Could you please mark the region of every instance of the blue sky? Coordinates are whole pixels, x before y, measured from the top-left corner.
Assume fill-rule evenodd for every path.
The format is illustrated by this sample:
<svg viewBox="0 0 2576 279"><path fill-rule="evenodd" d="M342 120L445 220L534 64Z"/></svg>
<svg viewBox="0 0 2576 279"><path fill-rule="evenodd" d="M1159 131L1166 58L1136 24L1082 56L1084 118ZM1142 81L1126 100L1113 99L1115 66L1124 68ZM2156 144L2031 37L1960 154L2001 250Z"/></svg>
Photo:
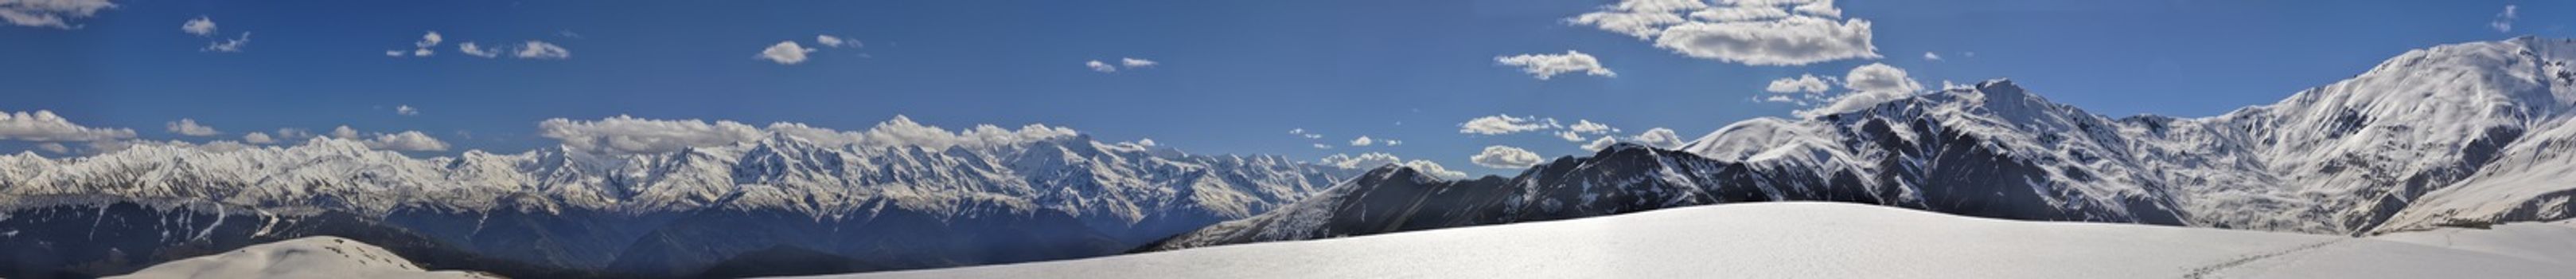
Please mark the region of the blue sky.
<svg viewBox="0 0 2576 279"><path fill-rule="evenodd" d="M83 126L131 128L137 139L207 141L287 127L323 132L344 124L368 132L420 131L454 147L415 155L453 154L470 148L512 153L557 143L536 135L537 122L553 118L723 119L748 123L795 122L847 130L864 129L898 115L950 129L978 124L1068 126L1109 142L1145 138L1193 152L1281 154L1303 159L1381 151L1481 174L1506 172L1469 162L1489 145L1515 146L1546 157L1589 153L1577 144L1543 132L1486 135L1461 133L1460 123L1497 113L1605 123L1630 136L1650 128L1670 128L1687 140L1744 118L1789 117L1799 104L1758 101L1772 80L1806 74L1839 78L1855 67L1877 63L1901 69L1926 87L2006 77L2055 100L2115 116L2145 113L2199 117L2277 100L2298 90L2349 77L2410 48L2529 35L2569 38L2568 2L2460 1L1836 1L1834 22L1865 21L1876 58L1844 58L1776 66L1693 57L1636 37L1566 21L1617 1L1457 0L1395 1L344 1L117 1L84 17L66 13L62 27L20 23L0 26L0 112L49 110ZM1588 53L1615 76L1562 73L1543 80L1495 60L1499 56L1569 52ZM562 59L482 58L458 52L457 43L516 46L534 40L569 50ZM815 49L795 65L755 58L782 40ZM1083 63L1125 58L1156 60L1155 66L1097 73ZM428 57L392 57L434 30L444 39ZM226 134L192 138L162 128L183 117ZM202 16L218 24L208 37L181 31L181 24ZM239 52L208 51L208 44L251 33ZM1404 142L1399 146L1348 146L1361 135ZM2492 27L2507 4L2518 6L2509 30ZM857 40L856 46L818 46L817 34ZM1301 128L1324 137L1312 139L1286 133ZM33 148L22 138L0 148ZM417 115L397 114L396 106L414 107Z"/></svg>

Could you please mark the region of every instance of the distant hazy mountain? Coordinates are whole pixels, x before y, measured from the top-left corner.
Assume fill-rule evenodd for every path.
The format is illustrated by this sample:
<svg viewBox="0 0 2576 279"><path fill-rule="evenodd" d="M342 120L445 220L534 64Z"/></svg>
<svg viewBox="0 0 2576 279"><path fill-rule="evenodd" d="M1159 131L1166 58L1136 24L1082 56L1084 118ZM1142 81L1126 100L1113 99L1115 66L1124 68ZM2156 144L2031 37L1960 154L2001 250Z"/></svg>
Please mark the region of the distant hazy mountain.
<svg viewBox="0 0 2576 279"><path fill-rule="evenodd" d="M1750 201L1811 200L1879 204L1974 216L2030 220L2121 222L2336 234L2370 234L2455 225L2576 218L2576 211L2576 103L2576 41L2525 37L2504 41L2455 44L2408 52L2354 78L2299 93L2283 101L2199 119L2148 115L2114 118L2051 102L2003 79L1906 97L1858 109L1798 119L1755 119L1732 124L1675 151L1628 144L1611 147L1589 157L1563 157L1509 177L1447 182L1398 167L1378 169L1313 197L1246 220L1228 221L1169 239L1141 250L1163 250L1212 245L1318 238L1607 215L1681 206Z"/></svg>
<svg viewBox="0 0 2576 279"><path fill-rule="evenodd" d="M1211 223L1250 216L1310 193L1358 172L1268 156L1194 155L1163 147L1105 143L1078 136L1003 145L946 148L826 146L784 133L735 145L646 154L611 154L562 148L507 155L470 151L458 157L417 158L369 149L357 141L321 138L293 146L227 150L154 144L87 157L47 158L28 153L0 157L0 230L0 278L83 277L127 273L146 264L219 252L253 244L317 235L341 236L383 246L430 267L484 270L519 277L691 277L737 259L816 262L817 270L767 269L760 274L801 274L1015 262L1105 255Z"/></svg>

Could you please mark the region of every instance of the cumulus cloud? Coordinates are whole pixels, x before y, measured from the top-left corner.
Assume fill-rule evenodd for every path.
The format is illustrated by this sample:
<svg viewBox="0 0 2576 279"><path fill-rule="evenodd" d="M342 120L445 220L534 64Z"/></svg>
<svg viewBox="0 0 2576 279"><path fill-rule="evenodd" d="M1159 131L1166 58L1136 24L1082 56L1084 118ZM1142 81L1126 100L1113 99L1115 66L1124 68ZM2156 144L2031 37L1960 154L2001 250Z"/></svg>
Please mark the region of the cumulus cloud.
<svg viewBox="0 0 2576 279"><path fill-rule="evenodd" d="M1400 163L1402 159L1392 154L1377 152L1370 152L1357 155L1335 154L1319 160L1319 164L1344 169L1369 169L1381 166Z"/></svg>
<svg viewBox="0 0 2576 279"><path fill-rule="evenodd" d="M1465 134L1497 135L1540 130L1559 127L1553 119L1545 119L1534 117L1516 117L1498 114L1498 115L1475 118L1461 124L1459 132Z"/></svg>
<svg viewBox="0 0 2576 279"><path fill-rule="evenodd" d="M851 39L847 39L829 35L817 35L816 39L815 39L818 44L828 47L842 47L846 46L853 47L863 46L859 41Z"/></svg>
<svg viewBox="0 0 2576 279"><path fill-rule="evenodd" d="M1332 147L1334 146L1320 143L1314 143L1316 144L1311 144L1312 147L1316 149L1322 149L1326 150L1334 148Z"/></svg>
<svg viewBox="0 0 2576 279"><path fill-rule="evenodd" d="M1656 46L1692 57L1759 66L1780 66L1803 65L1834 60L1879 58L1872 40L1871 22L1860 19L1842 19L1842 12L1829 1L1729 1L1719 6L1688 0L1626 0L1565 20L1570 24L1589 26L1650 41Z"/></svg>
<svg viewBox="0 0 2576 279"><path fill-rule="evenodd" d="M1108 63L1097 60L1091 60L1086 62L1085 61L1085 66L1093 71L1107 73L1117 71L1117 67Z"/></svg>
<svg viewBox="0 0 2576 279"><path fill-rule="evenodd" d="M333 138L344 139L357 139L360 135L358 131L346 125L335 127L328 135Z"/></svg>
<svg viewBox="0 0 2576 279"><path fill-rule="evenodd" d="M1354 139L1349 142L1349 146L1371 146L1376 142L1368 136L1361 136Z"/></svg>
<svg viewBox="0 0 2576 279"><path fill-rule="evenodd" d="M1417 160L1405 161L1393 154L1372 152L1357 155L1337 154L1322 158L1318 163L1325 166L1346 169L1371 169L1382 166L1391 165L1399 165L1440 179L1458 179L1465 178L1466 174L1462 172L1449 170L1440 164L1427 160Z"/></svg>
<svg viewBox="0 0 2576 279"><path fill-rule="evenodd" d="M1151 67L1159 65L1159 62L1145 59L1133 58L1121 58L1121 66L1131 69Z"/></svg>
<svg viewBox="0 0 2576 279"><path fill-rule="evenodd" d="M1782 98L1775 98L1769 101L1798 103L1802 105L1813 103L1821 105L1811 108L1793 111L1793 114L1803 117L1814 117L1863 109L1883 102L1906 98L1923 89L1922 85L1910 77L1905 70L1880 63L1873 63L1852 69L1842 79L1843 87L1850 91L1838 95L1828 96L1811 95L1803 99L1793 100Z"/></svg>
<svg viewBox="0 0 2576 279"><path fill-rule="evenodd" d="M486 58L496 58L503 52L497 47L483 47L474 42L463 42L458 45L458 51L467 55ZM400 53L389 53L389 55L397 55Z"/></svg>
<svg viewBox="0 0 2576 279"><path fill-rule="evenodd" d="M1459 171L1452 171L1433 161L1416 159L1402 163L1402 165L1422 173L1436 178L1452 180L1467 178L1467 174Z"/></svg>
<svg viewBox="0 0 2576 279"><path fill-rule="evenodd" d="M781 65L792 65L800 63L807 59L807 53L818 51L815 49L803 47L792 41L782 41L766 48L755 58L760 59L769 60Z"/></svg>
<svg viewBox="0 0 2576 279"><path fill-rule="evenodd" d="M404 132L385 134L378 134L364 140L365 145L372 149L402 151L442 151L450 148L447 143L417 131L404 131Z"/></svg>
<svg viewBox="0 0 2576 279"><path fill-rule="evenodd" d="M1932 52L1925 52L1922 56L1924 60L1931 61L1941 61L1945 59L1936 53Z"/></svg>
<svg viewBox="0 0 2576 279"><path fill-rule="evenodd" d="M1879 63L1873 63L1854 68L1844 78L1845 87L1855 91L1888 91L1911 92L1921 90L1921 84L1910 78L1905 70Z"/></svg>
<svg viewBox="0 0 2576 279"><path fill-rule="evenodd" d="M1595 134L1612 132L1616 132L1618 129L1605 124L1597 123L1586 120L1579 120L1576 124L1568 127L1569 131L1575 132Z"/></svg>
<svg viewBox="0 0 2576 279"><path fill-rule="evenodd" d="M1555 135L1562 139L1573 142L1583 142L1586 138L1585 136L1579 133L1570 130L1568 131L1560 131L1557 133Z"/></svg>
<svg viewBox="0 0 2576 279"><path fill-rule="evenodd" d="M48 142L71 141L95 141L121 139L134 137L135 133L132 129L114 128L95 128L79 125L46 110L39 110L32 112L0 112L0 140L14 140Z"/></svg>
<svg viewBox="0 0 2576 279"><path fill-rule="evenodd" d="M210 52L241 52L250 40L251 32L242 32L237 37L213 42L201 49L201 51Z"/></svg>
<svg viewBox="0 0 2576 279"><path fill-rule="evenodd" d="M2512 28L2512 23L2518 19L2517 11L2518 7L2515 5L2506 5L2501 13L2496 15L2493 20L2488 25L2499 32L2510 32Z"/></svg>
<svg viewBox="0 0 2576 279"><path fill-rule="evenodd" d="M903 116L898 116L864 131L840 131L794 123L773 123L764 128L731 121L673 120L645 119L623 115L594 121L556 118L540 122L539 136L560 141L569 148L611 153L655 153L676 151L682 148L720 146L752 142L774 133L794 137L818 144L838 146L851 145L868 147L915 146L931 149L944 149L952 146L979 147L1014 144L1071 137L1079 134L1075 130L1038 124L1027 125L1015 130L991 125L978 125L972 128L953 132L939 127L923 125Z"/></svg>
<svg viewBox="0 0 2576 279"><path fill-rule="evenodd" d="M277 130L275 135L278 140L293 140L298 141L310 139L316 137L316 135L304 129L290 128L281 128Z"/></svg>
<svg viewBox="0 0 2576 279"><path fill-rule="evenodd" d="M1811 74L1803 74L1799 77L1778 79L1770 82L1764 91L1775 93L1823 93L1833 88L1826 79L1817 77Z"/></svg>
<svg viewBox="0 0 2576 279"><path fill-rule="evenodd" d="M395 112L399 115L410 116L414 116L420 114L420 113L416 108L405 105L400 105L396 107Z"/></svg>
<svg viewBox="0 0 2576 279"><path fill-rule="evenodd" d="M569 50L554 44L546 42L534 40L529 40L516 50L514 57L525 59L547 59L556 60L569 58L570 54Z"/></svg>
<svg viewBox="0 0 2576 279"><path fill-rule="evenodd" d="M1517 67L1536 78L1542 80L1547 80L1558 74L1573 72L1581 72L1588 75L1596 76L1615 77L1615 72L1603 67L1595 57L1577 51L1569 50L1564 54L1527 54L1495 57L1495 61L1501 65Z"/></svg>
<svg viewBox="0 0 2576 279"><path fill-rule="evenodd" d="M263 132L251 132L244 135L241 139L245 142L253 144L268 144L277 142L271 136Z"/></svg>
<svg viewBox="0 0 2576 279"><path fill-rule="evenodd" d="M59 143L49 142L47 143L40 144L35 148L55 154L69 153L69 147Z"/></svg>
<svg viewBox="0 0 2576 279"><path fill-rule="evenodd" d="M1509 146L1495 145L1489 146L1470 158L1472 163L1489 168L1508 169L1522 169L1538 164L1541 159L1538 155L1524 149Z"/></svg>
<svg viewBox="0 0 2576 279"><path fill-rule="evenodd" d="M71 24L70 19L84 18L92 16L99 10L117 7L117 5L107 0L0 0L0 19L14 25L36 27L50 27L66 29L77 28L77 25Z"/></svg>
<svg viewBox="0 0 2576 279"><path fill-rule="evenodd" d="M184 32L201 37L214 35L217 31L217 25L206 16L201 16L186 22L180 27Z"/></svg>
<svg viewBox="0 0 2576 279"><path fill-rule="evenodd" d="M209 126L201 125L192 119L184 119L165 123L165 127L167 131L189 136L211 136L220 134L220 132L214 128Z"/></svg>
<svg viewBox="0 0 2576 279"><path fill-rule="evenodd" d="M1649 129L1637 135L1624 137L1612 136L1603 137L1581 146L1587 150L1597 151L1619 142L1629 142L1664 149L1674 149L1679 148L1687 143L1674 131L1667 128L1658 127Z"/></svg>
<svg viewBox="0 0 2576 279"><path fill-rule="evenodd" d="M1404 142L1400 140L1386 139L1388 140L1382 140L1385 146L1398 146Z"/></svg>

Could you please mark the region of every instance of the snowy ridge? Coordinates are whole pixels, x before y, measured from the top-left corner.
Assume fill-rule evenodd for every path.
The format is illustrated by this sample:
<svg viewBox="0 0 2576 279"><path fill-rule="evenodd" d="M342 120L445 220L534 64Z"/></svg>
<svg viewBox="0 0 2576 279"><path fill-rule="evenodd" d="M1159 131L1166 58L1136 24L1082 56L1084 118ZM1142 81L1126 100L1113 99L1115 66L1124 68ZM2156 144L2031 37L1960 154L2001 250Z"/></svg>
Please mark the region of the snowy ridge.
<svg viewBox="0 0 2576 279"><path fill-rule="evenodd" d="M2039 222L1974 218L1879 206L1814 202L1774 202L1687 207L1606 217L1433 230L1320 240L1249 244L1076 260L941 269L809 277L818 278L1642 278L2554 278L2576 271L2576 255L2555 249L2576 247L2576 223L2518 224L2483 230L2451 228L2362 238L2323 235L2122 224Z"/></svg>
<svg viewBox="0 0 2576 279"><path fill-rule="evenodd" d="M1163 240L1144 251L1587 217L1712 203L1815 200L1880 204L1970 216L2027 220L2139 223L2333 234L2376 234L2446 225L2556 220L2576 217L2576 156L2567 150L2576 140L2576 66L2576 41L2525 37L2505 41L2456 44L2409 52L2351 79L2299 93L2283 101L2201 119L2146 115L2114 119L2048 100L2004 79L1905 97L1803 119L1753 119L1729 125L1673 152L1633 145L1606 149L1589 157L1563 157L1512 176L1469 181L1357 180L1282 209Z"/></svg>

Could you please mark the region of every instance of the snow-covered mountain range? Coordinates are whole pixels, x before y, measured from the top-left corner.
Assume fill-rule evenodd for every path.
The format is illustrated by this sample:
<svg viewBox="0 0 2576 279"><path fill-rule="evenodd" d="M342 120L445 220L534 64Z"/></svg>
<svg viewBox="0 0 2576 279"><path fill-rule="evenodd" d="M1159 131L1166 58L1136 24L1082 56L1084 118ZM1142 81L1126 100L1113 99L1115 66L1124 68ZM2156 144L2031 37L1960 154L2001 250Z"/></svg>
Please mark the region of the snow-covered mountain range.
<svg viewBox="0 0 2576 279"><path fill-rule="evenodd" d="M287 279L335 279L358 278L393 279L495 279L504 277L469 271L428 271L386 249L339 237L318 236L250 246L228 252L157 264L131 274L109 277L115 279L256 278Z"/></svg>
<svg viewBox="0 0 2576 279"><path fill-rule="evenodd" d="M318 138L293 146L230 149L173 144L141 145L107 154L51 159L28 153L0 156L0 239L0 276L15 278L83 277L125 273L146 264L218 252L253 244L316 235L343 236L388 247L434 268L467 268L517 276L687 277L798 274L954 266L1104 255L1211 223L1250 216L1303 196L1359 171L1266 156L1199 155L1147 144L1098 142L1080 134L1007 144L935 146L825 144L791 133L773 131L762 138L734 144L656 153L620 153L565 147L507 155L470 151L455 157L417 158L369 148L356 140ZM747 274L710 274L743 257L811 262L814 270L766 269Z"/></svg>
<svg viewBox="0 0 2576 279"><path fill-rule="evenodd" d="M1607 215L1671 207L1747 201L1808 200L1871 203L1974 216L2029 220L2122 222L2334 234L2366 235L2456 225L2567 219L2576 213L2576 110L2576 41L2527 37L2503 41L2454 44L2407 52L2351 79L2300 92L2285 100L2200 119L2148 115L2114 118L2051 102L2009 81L1997 80L1815 114L1803 119L1754 119L1727 126L1674 151L1630 144L1611 147L1589 157L1563 157L1515 175L1449 182L1397 167L1381 168L1308 199L1249 219L1226 222L1166 240L1141 250L1163 250L1226 244L1318 238Z"/></svg>

